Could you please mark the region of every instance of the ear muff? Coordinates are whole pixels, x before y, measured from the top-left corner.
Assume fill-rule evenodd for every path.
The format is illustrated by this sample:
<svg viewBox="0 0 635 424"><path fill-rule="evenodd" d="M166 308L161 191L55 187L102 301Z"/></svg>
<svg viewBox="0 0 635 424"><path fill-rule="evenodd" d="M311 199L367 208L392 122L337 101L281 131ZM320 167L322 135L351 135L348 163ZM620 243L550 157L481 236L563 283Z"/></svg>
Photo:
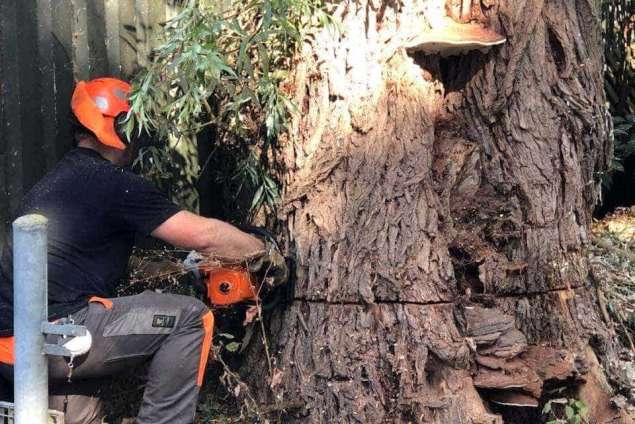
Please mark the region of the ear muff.
<svg viewBox="0 0 635 424"><path fill-rule="evenodd" d="M131 144L134 139L136 131L133 130L130 136L132 140L128 139L125 129L127 121L127 113L123 112L115 116L114 125L115 131L119 139L127 146Z"/></svg>
<svg viewBox="0 0 635 424"><path fill-rule="evenodd" d="M126 134L125 129L128 123L128 113L120 113L115 119L115 130L120 140L127 146L131 145L137 148L142 148L152 146L160 146L159 142L154 138L147 129L140 130L138 124L135 125L129 137Z"/></svg>

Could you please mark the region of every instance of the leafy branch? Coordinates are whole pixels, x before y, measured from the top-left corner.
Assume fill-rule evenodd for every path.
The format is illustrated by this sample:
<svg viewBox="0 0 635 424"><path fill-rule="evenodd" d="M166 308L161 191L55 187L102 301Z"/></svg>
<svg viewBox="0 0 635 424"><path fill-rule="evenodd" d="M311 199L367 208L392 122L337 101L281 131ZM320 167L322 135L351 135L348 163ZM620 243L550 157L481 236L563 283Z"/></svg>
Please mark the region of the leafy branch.
<svg viewBox="0 0 635 424"><path fill-rule="evenodd" d="M604 85L610 110L615 128L614 135L614 148L609 171L603 178L603 185L607 188L611 187L615 173L625 173L623 164L625 160L632 156L635 144L633 138L633 115L635 111L635 92L632 87L635 82L635 58L633 52L635 37L635 22L632 18L635 7L635 0L603 0L601 4L605 64Z"/></svg>
<svg viewBox="0 0 635 424"><path fill-rule="evenodd" d="M604 181L604 185L608 187L612 185L613 178L616 173L625 173L624 162L635 155L635 114L631 114L624 117L618 116L613 116L613 145L612 160L609 172Z"/></svg>
<svg viewBox="0 0 635 424"><path fill-rule="evenodd" d="M296 107L282 88L302 43L310 37L315 29L330 22L323 0L253 0L245 2L237 0L214 1L210 0L188 0L182 2L180 13L166 23L162 44L154 50L151 65L140 74L134 83L131 97L132 111L126 125L126 132L147 130L164 139L171 137L195 136L207 127L212 130L212 138L216 145L232 147L244 155L237 162L243 165L230 178L245 176L244 184L254 191L252 210L257 210L265 203L273 208L279 195L277 184L257 163L267 162L267 150L287 128L287 123Z"/></svg>

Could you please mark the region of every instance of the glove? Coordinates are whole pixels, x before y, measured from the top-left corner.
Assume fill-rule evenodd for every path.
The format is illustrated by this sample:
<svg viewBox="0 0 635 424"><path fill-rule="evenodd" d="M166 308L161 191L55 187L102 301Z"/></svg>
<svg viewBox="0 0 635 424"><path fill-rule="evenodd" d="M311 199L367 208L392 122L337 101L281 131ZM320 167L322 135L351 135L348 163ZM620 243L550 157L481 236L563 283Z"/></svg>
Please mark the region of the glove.
<svg viewBox="0 0 635 424"><path fill-rule="evenodd" d="M199 252L192 250L183 261L183 265L187 272L191 273L196 281L200 281L202 276L200 275L199 266L200 262L202 262L204 258Z"/></svg>
<svg viewBox="0 0 635 424"><path fill-rule="evenodd" d="M187 272L187 280L190 285L194 288L197 293L201 294L206 292L206 288L203 280L205 276L203 272L201 272L200 268L200 264L206 259L203 255L195 251L191 251L183 261L183 266Z"/></svg>
<svg viewBox="0 0 635 424"><path fill-rule="evenodd" d="M248 269L250 273L263 276L265 282L267 282L271 288L279 286L287 282L289 278L289 271L284 257L273 243L265 240L265 250L263 254L248 261Z"/></svg>

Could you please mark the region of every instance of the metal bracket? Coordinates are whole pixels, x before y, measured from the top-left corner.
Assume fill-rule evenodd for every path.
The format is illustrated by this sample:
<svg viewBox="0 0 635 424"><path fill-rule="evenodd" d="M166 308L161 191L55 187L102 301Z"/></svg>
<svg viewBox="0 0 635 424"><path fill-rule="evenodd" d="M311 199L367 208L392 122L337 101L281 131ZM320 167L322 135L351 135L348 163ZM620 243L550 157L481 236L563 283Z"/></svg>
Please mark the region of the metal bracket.
<svg viewBox="0 0 635 424"><path fill-rule="evenodd" d="M41 327L42 329L42 333L46 335L57 335L77 337L86 335L87 330L85 326L72 324L58 324L47 322L43 322Z"/></svg>
<svg viewBox="0 0 635 424"><path fill-rule="evenodd" d="M42 350L43 354L53 356L59 356L68 357L72 356L71 352L68 349L61 345L53 344L44 344Z"/></svg>
<svg viewBox="0 0 635 424"><path fill-rule="evenodd" d="M47 322L42 322L41 328L44 335L55 335L71 337L79 337L84 336L88 333L86 327L81 325L67 324L58 324ZM65 347L59 344L55 344L45 343L42 348L42 352L47 355L68 357L72 356L71 351Z"/></svg>

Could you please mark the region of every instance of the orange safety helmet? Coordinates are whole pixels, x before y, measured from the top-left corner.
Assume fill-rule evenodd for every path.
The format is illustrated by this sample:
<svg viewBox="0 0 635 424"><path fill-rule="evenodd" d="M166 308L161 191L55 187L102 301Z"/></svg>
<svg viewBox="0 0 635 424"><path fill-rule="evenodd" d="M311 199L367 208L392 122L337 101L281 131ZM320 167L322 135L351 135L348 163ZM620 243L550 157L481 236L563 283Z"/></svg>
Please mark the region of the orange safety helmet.
<svg viewBox="0 0 635 424"><path fill-rule="evenodd" d="M126 149L127 145L126 139L117 132L116 122L121 114L126 114L131 110L128 101L128 96L131 90L130 84L119 79L106 77L92 80L87 82L79 81L74 90L71 102L72 111L81 124L92 132L100 142L107 146L121 150Z"/></svg>

